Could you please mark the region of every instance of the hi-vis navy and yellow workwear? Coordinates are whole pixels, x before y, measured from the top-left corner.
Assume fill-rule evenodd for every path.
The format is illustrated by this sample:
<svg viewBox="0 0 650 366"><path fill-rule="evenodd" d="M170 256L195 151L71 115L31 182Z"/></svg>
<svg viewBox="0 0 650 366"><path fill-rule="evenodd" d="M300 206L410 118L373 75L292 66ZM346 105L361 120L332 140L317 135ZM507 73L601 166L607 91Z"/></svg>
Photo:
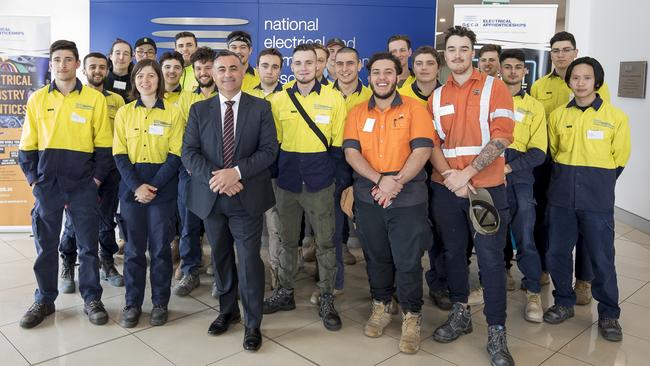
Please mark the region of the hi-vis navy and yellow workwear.
<svg viewBox="0 0 650 366"><path fill-rule="evenodd" d="M283 92L276 93L271 101L280 149L278 160L278 187L296 193L302 192L303 182L309 192L317 192L333 184L335 171L343 160L343 153L341 148L346 115L346 108L345 103L339 92L329 87L323 87L320 83L316 83L306 98L299 93L297 85ZM292 102L289 96L288 91L293 91L297 99L307 113L326 138L329 144L329 151L304 120Z"/></svg>
<svg viewBox="0 0 650 366"><path fill-rule="evenodd" d="M43 180L55 179L63 191L70 191L86 183L94 177L100 181L104 180L114 165L111 157L112 131L107 112L106 98L99 92L84 85L77 79L74 90L65 96L57 89L55 81L33 93L29 99L19 147L19 163L30 185Z"/></svg>
<svg viewBox="0 0 650 366"><path fill-rule="evenodd" d="M515 126L513 135L514 139L513 143L509 145L505 152L506 163L511 166L512 172L507 176L509 184L523 183L534 184L533 168L543 163L545 159L547 148L547 126L544 108L542 104L527 94L522 88L519 93L513 96Z"/></svg>
<svg viewBox="0 0 650 366"><path fill-rule="evenodd" d="M258 73L256 69L249 65L245 72L244 77L241 88L242 91L248 93L256 86L260 84L260 78Z"/></svg>
<svg viewBox="0 0 650 366"><path fill-rule="evenodd" d="M201 101L218 94L216 87L211 94L207 97L203 94L200 87L196 87L195 89L189 89L183 90L180 94L177 104L178 108L180 109L181 115L184 125L186 125L188 120L190 107L196 102Z"/></svg>
<svg viewBox="0 0 650 366"><path fill-rule="evenodd" d="M152 203L176 199L177 189L178 169L181 163L180 158L184 124L181 118L179 109L160 98L152 109L145 107L141 100L137 99L121 108L116 115L115 124L115 133L113 145L113 154L122 178L119 195L121 199L133 200L132 196L134 191L144 183L154 186L158 189L156 197Z"/></svg>
<svg viewBox="0 0 650 366"><path fill-rule="evenodd" d="M165 91L164 95L164 99L171 103L172 104L178 106L179 99L182 91L183 90L181 85L179 84L174 90L170 91Z"/></svg>
<svg viewBox="0 0 650 366"><path fill-rule="evenodd" d="M560 106L565 105L573 99L573 93L562 77L554 69L551 73L546 75L535 81L531 88L531 96L539 101L543 104L547 118L548 118L553 111ZM604 84L599 88L598 93L604 101L610 102L610 96L609 89L606 83L602 83Z"/></svg>
<svg viewBox="0 0 650 366"><path fill-rule="evenodd" d="M628 118L624 112L597 96L593 103L583 111L574 100L552 112L548 122L549 147L553 163L553 168L548 195L549 203L556 206L573 209L595 211L612 211L614 206L615 181L629 159L631 148Z"/></svg>
<svg viewBox="0 0 650 366"><path fill-rule="evenodd" d="M414 81L410 83L406 83L396 90L403 96L407 96L415 99L421 104L426 107L428 102L429 96L425 96L417 85L417 81ZM442 85L436 81L436 85L434 90Z"/></svg>
<svg viewBox="0 0 650 366"><path fill-rule="evenodd" d="M283 91L283 89L282 84L278 82L276 86L272 92L267 94L262 87L261 83L251 89L253 90L246 91L246 93L261 99L270 100L277 93Z"/></svg>
<svg viewBox="0 0 650 366"><path fill-rule="evenodd" d="M335 81L332 86L332 88L340 92L343 97L345 101L347 112L349 112L357 105L363 102L368 101L373 94L370 88L364 86L360 79L358 81L357 88L350 95L346 96L341 92L339 86L338 81Z"/></svg>
<svg viewBox="0 0 650 366"><path fill-rule="evenodd" d="M102 92L106 99L107 107L107 113L111 131L113 131L114 127L114 119L118 109L125 105L124 99L118 94L104 89Z"/></svg>

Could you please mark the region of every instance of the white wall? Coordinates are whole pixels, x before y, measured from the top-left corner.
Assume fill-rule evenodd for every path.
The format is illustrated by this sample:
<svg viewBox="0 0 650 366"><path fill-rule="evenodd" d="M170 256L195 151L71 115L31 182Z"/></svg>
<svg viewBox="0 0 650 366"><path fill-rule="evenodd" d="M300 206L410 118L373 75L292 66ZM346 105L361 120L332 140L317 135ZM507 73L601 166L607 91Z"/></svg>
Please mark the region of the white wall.
<svg viewBox="0 0 650 366"><path fill-rule="evenodd" d="M632 146L632 154L625 170L617 183L616 198L616 205L620 208L650 221L650 165L647 161L650 157L650 91L644 99L622 98L617 97L619 66L620 61L650 61L650 42L646 40L647 30L647 16L650 12L650 3L642 0L607 1L570 0L567 6L567 30L575 34L581 55L589 55L599 60L604 67L606 80L612 93L612 103L627 113L630 119Z"/></svg>
<svg viewBox="0 0 650 366"><path fill-rule="evenodd" d="M81 57L89 52L89 8L90 4L89 0L23 0L21 1L0 1L0 15L51 16L51 40L66 39L76 42ZM77 73L81 78L81 69Z"/></svg>

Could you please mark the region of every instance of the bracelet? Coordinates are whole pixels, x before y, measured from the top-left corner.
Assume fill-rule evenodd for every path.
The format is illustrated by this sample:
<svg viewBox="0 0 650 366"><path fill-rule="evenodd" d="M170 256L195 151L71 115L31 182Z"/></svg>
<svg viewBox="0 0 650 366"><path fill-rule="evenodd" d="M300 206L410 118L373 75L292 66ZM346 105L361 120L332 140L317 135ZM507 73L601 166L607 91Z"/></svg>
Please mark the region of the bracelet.
<svg viewBox="0 0 650 366"><path fill-rule="evenodd" d="M375 184L376 185L378 186L380 183L383 177L383 175L380 175L380 177Z"/></svg>

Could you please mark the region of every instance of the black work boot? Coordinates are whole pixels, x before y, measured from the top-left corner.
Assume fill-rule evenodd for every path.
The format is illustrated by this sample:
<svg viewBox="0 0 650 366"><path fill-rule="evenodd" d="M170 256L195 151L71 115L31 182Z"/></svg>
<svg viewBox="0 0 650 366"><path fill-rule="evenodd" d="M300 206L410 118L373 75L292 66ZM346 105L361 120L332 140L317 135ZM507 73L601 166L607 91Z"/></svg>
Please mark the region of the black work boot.
<svg viewBox="0 0 650 366"><path fill-rule="evenodd" d="M61 280L61 292L66 294L70 294L75 292L76 288L75 281L75 262L70 262L63 260L62 263L60 278Z"/></svg>
<svg viewBox="0 0 650 366"><path fill-rule="evenodd" d="M136 306L128 305L123 308L121 316L120 322L119 322L122 327L129 328L133 328L138 324L141 313L141 308Z"/></svg>
<svg viewBox="0 0 650 366"><path fill-rule="evenodd" d="M611 342L618 342L622 341L623 337L622 329L617 319L606 318L598 319L598 327L601 335L605 339Z"/></svg>
<svg viewBox="0 0 650 366"><path fill-rule="evenodd" d="M432 299L435 305L441 310L448 311L452 309L452 304L449 297L449 292L444 290L439 290L435 291L429 291L429 295Z"/></svg>
<svg viewBox="0 0 650 366"><path fill-rule="evenodd" d="M186 274L185 273L181 279L173 289L174 294L181 297L184 297L190 294L195 288L199 287L200 283L200 278L198 270L194 270Z"/></svg>
<svg viewBox="0 0 650 366"><path fill-rule="evenodd" d="M490 361L492 366L514 366L515 364L514 360L508 349L506 337L505 327L501 325L493 325L488 327L488 339L487 350L490 355Z"/></svg>
<svg viewBox="0 0 650 366"><path fill-rule="evenodd" d="M341 320L334 306L334 296L330 293L325 293L321 295L321 300L320 304L319 315L323 322L325 328L331 331L336 331L340 329L342 325Z"/></svg>
<svg viewBox="0 0 650 366"><path fill-rule="evenodd" d="M278 311L285 311L292 310L296 308L294 297L294 293L293 289L287 289L279 286L275 289L274 289L270 297L265 299L263 303L263 314L270 314L274 313Z"/></svg>
<svg viewBox="0 0 650 366"><path fill-rule="evenodd" d="M460 303L454 303L448 317L446 322L435 330L433 334L434 341L435 340L442 343L448 343L454 341L462 335L471 333L473 329L469 307L465 308L465 306Z"/></svg>
<svg viewBox="0 0 650 366"><path fill-rule="evenodd" d="M150 324L153 326L160 326L165 324L168 320L168 311L167 306L163 305L154 305L152 309L152 311L150 315Z"/></svg>
<svg viewBox="0 0 650 366"><path fill-rule="evenodd" d="M23 315L20 321L20 327L27 329L32 328L36 326L42 322L45 318L55 312L55 307L54 303L42 303L34 302L30 307L27 312Z"/></svg>
<svg viewBox="0 0 650 366"><path fill-rule="evenodd" d="M105 281L108 281L112 286L117 287L124 287L124 277L120 274L115 266L113 257L109 259L100 259L100 278Z"/></svg>
<svg viewBox="0 0 650 366"><path fill-rule="evenodd" d="M544 322L551 324L559 324L570 318L574 317L574 307L567 307L560 305L554 305L546 311L543 316Z"/></svg>
<svg viewBox="0 0 650 366"><path fill-rule="evenodd" d="M107 323L108 319L108 315L101 300L91 300L84 305L84 313L88 315L89 321L93 324L98 325L102 325Z"/></svg>

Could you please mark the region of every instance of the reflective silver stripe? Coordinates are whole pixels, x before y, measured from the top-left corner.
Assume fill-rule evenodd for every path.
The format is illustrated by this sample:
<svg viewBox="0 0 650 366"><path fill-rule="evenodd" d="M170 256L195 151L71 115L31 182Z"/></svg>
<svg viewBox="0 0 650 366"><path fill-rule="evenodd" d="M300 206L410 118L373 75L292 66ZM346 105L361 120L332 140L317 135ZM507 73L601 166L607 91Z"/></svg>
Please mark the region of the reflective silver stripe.
<svg viewBox="0 0 650 366"><path fill-rule="evenodd" d="M479 155L483 148L483 146L462 146L464 147L459 147L448 149L443 149L443 153L446 158L455 158L461 156L475 156Z"/></svg>
<svg viewBox="0 0 650 366"><path fill-rule="evenodd" d="M485 83L482 89L480 101L479 121L480 125L482 139L481 146L485 147L490 140L489 111L489 106L494 79L495 78L491 76L487 76Z"/></svg>
<svg viewBox="0 0 650 366"><path fill-rule="evenodd" d="M514 120L514 112L508 109L497 109L492 113L490 115L490 120L494 120L496 118L504 117L509 118Z"/></svg>
<svg viewBox="0 0 650 366"><path fill-rule="evenodd" d="M440 116L441 100L441 96L443 87L438 87L440 88L435 89L433 93L432 107L434 116L434 127L440 139L444 141L447 138L442 128Z"/></svg>

